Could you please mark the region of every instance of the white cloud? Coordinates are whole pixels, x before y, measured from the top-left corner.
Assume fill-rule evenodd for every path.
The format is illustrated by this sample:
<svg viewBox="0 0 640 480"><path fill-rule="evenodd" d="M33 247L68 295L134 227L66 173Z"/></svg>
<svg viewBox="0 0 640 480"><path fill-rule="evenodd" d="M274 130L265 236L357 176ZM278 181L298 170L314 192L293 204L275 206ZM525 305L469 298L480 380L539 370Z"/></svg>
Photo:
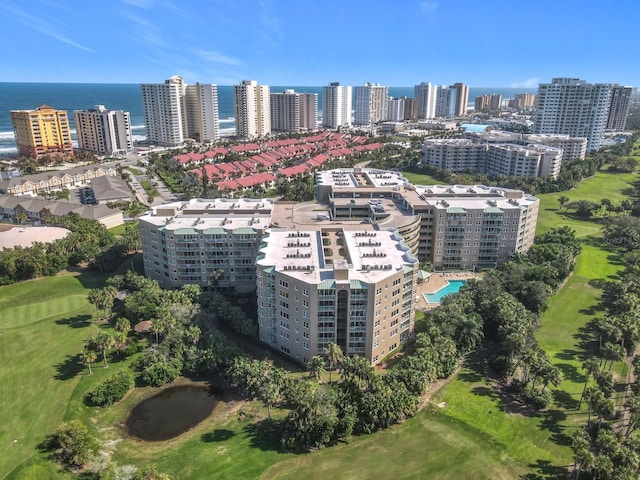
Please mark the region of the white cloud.
<svg viewBox="0 0 640 480"><path fill-rule="evenodd" d="M422 13L429 13L434 11L438 8L439 4L435 2L427 1L425 1L420 3L420 5Z"/></svg>
<svg viewBox="0 0 640 480"><path fill-rule="evenodd" d="M533 77L521 82L513 82L511 85L512 88L536 88L540 82L540 78L537 77Z"/></svg>
<svg viewBox="0 0 640 480"><path fill-rule="evenodd" d="M266 40L274 44L277 44L279 39L283 38L282 23L280 19L276 14L271 0L260 0L260 11L259 18L263 29L262 33Z"/></svg>
<svg viewBox="0 0 640 480"><path fill-rule="evenodd" d="M217 63L235 66L241 65L243 63L240 59L228 56L221 53L217 51L197 49L193 52L197 55L203 60L208 62Z"/></svg>
<svg viewBox="0 0 640 480"><path fill-rule="evenodd" d="M9 4L0 4L0 7L13 16L19 22L41 33L57 40L61 42L72 46L87 52L93 52L93 50L85 46L80 44L61 34L55 26L39 17L34 16L21 9Z"/></svg>

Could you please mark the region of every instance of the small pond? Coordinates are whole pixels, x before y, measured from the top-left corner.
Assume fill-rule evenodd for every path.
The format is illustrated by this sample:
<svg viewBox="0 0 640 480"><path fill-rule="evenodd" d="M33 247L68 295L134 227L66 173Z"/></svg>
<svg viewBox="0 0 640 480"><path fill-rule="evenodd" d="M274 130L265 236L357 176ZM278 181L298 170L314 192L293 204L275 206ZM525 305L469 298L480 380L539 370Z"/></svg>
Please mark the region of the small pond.
<svg viewBox="0 0 640 480"><path fill-rule="evenodd" d="M158 441L167 440L177 436L192 428L207 418L211 414L216 403L216 397L209 388L190 385L188 386L178 386L165 389L156 395L143 401L132 409L126 423L128 433L137 438L147 441Z"/></svg>

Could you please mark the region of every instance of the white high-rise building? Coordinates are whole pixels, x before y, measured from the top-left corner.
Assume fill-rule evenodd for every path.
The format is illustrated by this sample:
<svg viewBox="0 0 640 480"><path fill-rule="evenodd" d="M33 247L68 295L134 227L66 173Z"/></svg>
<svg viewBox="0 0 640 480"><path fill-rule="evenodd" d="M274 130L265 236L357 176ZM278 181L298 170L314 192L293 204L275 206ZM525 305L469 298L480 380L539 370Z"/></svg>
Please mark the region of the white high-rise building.
<svg viewBox="0 0 640 480"><path fill-rule="evenodd" d="M176 75L171 77L162 84L141 84L143 108L147 139L150 143L163 146L180 146L184 140L184 123L182 102L185 91L185 85L182 77Z"/></svg>
<svg viewBox="0 0 640 480"><path fill-rule="evenodd" d="M583 80L575 78L554 78L551 83L539 85L538 94L536 98L536 111L534 115L534 121L533 132L541 134L565 134L575 137L586 137L588 141L587 150L592 151L598 150L601 144L603 132L607 124L611 94L611 84L590 84Z"/></svg>
<svg viewBox="0 0 640 480"><path fill-rule="evenodd" d="M417 103L417 113L418 119L431 119L436 117L436 107L438 86L428 83L422 82L418 85L414 86L414 97Z"/></svg>
<svg viewBox="0 0 640 480"><path fill-rule="evenodd" d="M405 113L404 109L405 105L405 98L398 98L388 97L387 116L386 120L396 122L402 122L404 119Z"/></svg>
<svg viewBox="0 0 640 480"><path fill-rule="evenodd" d="M352 86L342 86L337 82L333 82L323 88L323 101L322 105L323 113L323 127L333 129L337 129L344 126L350 127L352 123Z"/></svg>
<svg viewBox="0 0 640 480"><path fill-rule="evenodd" d="M606 129L616 131L624 131L628 114L629 107L633 91L633 87L627 86L620 86L616 84L612 87L610 104Z"/></svg>
<svg viewBox="0 0 640 480"><path fill-rule="evenodd" d="M238 85L234 86L234 109L236 121L236 136L247 139L261 137L269 135L271 131L270 92L270 87L265 85L258 85L256 81L252 80L244 80Z"/></svg>
<svg viewBox="0 0 640 480"><path fill-rule="evenodd" d="M217 85L196 83L192 85L186 85L184 100L185 137L193 139L199 142L211 141L215 141L220 138L219 129L218 100L217 89Z"/></svg>
<svg viewBox="0 0 640 480"><path fill-rule="evenodd" d="M354 89L355 104L354 125L373 125L386 119L387 115L387 111L388 87L367 82L364 86L356 86Z"/></svg>
<svg viewBox="0 0 640 480"><path fill-rule="evenodd" d="M96 105L94 109L84 110L77 110L73 112L79 148L100 155L123 154L131 152L133 148L133 142L131 129L130 114L121 110L107 110L104 105Z"/></svg>

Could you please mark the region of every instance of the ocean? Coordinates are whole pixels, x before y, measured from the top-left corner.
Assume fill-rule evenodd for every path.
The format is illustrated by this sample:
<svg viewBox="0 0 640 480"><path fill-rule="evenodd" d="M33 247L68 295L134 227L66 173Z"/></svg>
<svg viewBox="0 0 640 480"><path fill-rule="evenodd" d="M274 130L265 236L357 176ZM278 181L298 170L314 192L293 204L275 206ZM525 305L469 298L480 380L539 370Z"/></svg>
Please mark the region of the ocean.
<svg viewBox="0 0 640 480"><path fill-rule="evenodd" d="M72 135L75 141L75 127L73 121L73 110L82 110L92 108L96 105L105 105L107 109L130 111L134 140L145 140L145 131L140 90L139 84L84 84L62 83L0 83L0 155L17 152L10 115L10 110L33 109L46 104L58 109L68 111L72 130ZM233 104L233 86L218 86L220 128L223 135L233 134L235 127ZM501 94L503 98L514 98L516 93L536 93L536 89L470 87L469 101L472 106L476 96L487 94ZM319 111L322 104L322 87L280 86L271 86L271 92L280 92L286 89L293 89L298 92L317 93ZM395 97L413 97L414 87L389 87L389 95Z"/></svg>

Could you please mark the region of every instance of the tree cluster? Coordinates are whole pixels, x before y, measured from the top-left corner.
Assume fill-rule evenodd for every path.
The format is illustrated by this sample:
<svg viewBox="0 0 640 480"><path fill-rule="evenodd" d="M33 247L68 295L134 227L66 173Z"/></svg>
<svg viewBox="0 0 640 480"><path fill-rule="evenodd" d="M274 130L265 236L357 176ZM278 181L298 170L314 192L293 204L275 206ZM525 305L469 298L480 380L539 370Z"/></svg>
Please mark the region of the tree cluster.
<svg viewBox="0 0 640 480"><path fill-rule="evenodd" d="M112 375L99 384L88 396L88 400L91 405L104 407L112 404L123 398L131 388L133 388L135 383L133 374L128 370L122 370Z"/></svg>

